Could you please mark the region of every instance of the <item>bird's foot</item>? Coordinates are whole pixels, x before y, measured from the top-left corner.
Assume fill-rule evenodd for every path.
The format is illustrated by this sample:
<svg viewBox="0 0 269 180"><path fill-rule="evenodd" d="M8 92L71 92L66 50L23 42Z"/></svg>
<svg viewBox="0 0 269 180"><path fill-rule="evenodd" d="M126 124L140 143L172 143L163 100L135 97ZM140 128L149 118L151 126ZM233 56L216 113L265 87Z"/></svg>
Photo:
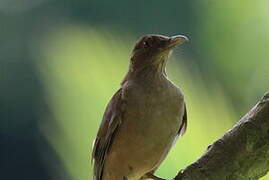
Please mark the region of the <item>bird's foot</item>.
<svg viewBox="0 0 269 180"><path fill-rule="evenodd" d="M157 180L167 180L162 178L161 178L152 174L147 174L140 179L142 180L150 179Z"/></svg>

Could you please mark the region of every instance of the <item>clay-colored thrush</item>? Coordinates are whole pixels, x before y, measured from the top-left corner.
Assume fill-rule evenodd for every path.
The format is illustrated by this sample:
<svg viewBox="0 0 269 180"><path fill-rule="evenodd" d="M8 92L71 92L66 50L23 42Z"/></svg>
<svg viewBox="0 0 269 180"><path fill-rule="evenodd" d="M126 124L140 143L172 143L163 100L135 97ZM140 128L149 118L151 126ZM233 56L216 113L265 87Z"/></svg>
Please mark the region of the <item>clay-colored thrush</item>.
<svg viewBox="0 0 269 180"><path fill-rule="evenodd" d="M162 180L153 174L167 155L170 149L178 136L183 135L186 130L187 124L187 118L186 109L182 93L179 87L169 80L166 73L166 66L168 58L173 48L187 40L187 37L181 35L170 37L159 35L145 35L135 45L130 62L129 70L122 83L120 88L111 99L105 111L94 145L92 155L94 162L94 180L138 180L149 179Z"/></svg>

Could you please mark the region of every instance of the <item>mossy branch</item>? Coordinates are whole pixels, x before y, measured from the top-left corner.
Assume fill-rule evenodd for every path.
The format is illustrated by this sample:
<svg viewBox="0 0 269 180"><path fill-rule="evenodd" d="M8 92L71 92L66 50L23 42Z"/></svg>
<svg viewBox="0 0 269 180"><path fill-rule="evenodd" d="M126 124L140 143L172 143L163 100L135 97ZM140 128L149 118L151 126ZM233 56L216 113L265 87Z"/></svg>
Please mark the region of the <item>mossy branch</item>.
<svg viewBox="0 0 269 180"><path fill-rule="evenodd" d="M208 147L207 151L196 161L180 172L175 178L175 180L256 180L265 175L269 170L269 92L267 92L259 102L229 131L221 138Z"/></svg>

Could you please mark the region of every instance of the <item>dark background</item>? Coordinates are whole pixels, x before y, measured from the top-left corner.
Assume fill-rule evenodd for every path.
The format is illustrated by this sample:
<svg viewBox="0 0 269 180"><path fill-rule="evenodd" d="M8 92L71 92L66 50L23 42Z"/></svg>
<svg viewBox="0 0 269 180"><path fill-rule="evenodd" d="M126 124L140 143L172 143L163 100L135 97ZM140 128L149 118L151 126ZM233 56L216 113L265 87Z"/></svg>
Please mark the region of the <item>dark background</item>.
<svg viewBox="0 0 269 180"><path fill-rule="evenodd" d="M91 179L91 168L89 158L92 142L95 136L106 104L116 90L127 69L132 46L141 35L151 33L170 35L182 34L189 37L190 41L175 51L168 68L168 73L173 81L183 89L187 102L189 117L188 133L179 141L159 170L158 175L171 178L176 175L177 171L198 158L210 143L219 137L247 112L268 89L269 75L268 66L269 25L268 0L246 0L232 1L197 0L145 1L131 1L121 0L115 1L93 0L1 0L0 5L0 145L0 179L36 179L40 180L61 179Z"/></svg>

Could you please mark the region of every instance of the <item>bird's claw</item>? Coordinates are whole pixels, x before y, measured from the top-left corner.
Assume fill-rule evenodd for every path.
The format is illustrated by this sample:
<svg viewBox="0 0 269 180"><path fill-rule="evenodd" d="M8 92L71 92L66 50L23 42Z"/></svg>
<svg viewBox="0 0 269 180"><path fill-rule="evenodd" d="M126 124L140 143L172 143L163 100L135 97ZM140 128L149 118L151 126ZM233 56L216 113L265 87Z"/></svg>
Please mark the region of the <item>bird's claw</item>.
<svg viewBox="0 0 269 180"><path fill-rule="evenodd" d="M141 180L151 179L156 180L167 180L162 178L161 178L152 174L147 174L140 179Z"/></svg>

